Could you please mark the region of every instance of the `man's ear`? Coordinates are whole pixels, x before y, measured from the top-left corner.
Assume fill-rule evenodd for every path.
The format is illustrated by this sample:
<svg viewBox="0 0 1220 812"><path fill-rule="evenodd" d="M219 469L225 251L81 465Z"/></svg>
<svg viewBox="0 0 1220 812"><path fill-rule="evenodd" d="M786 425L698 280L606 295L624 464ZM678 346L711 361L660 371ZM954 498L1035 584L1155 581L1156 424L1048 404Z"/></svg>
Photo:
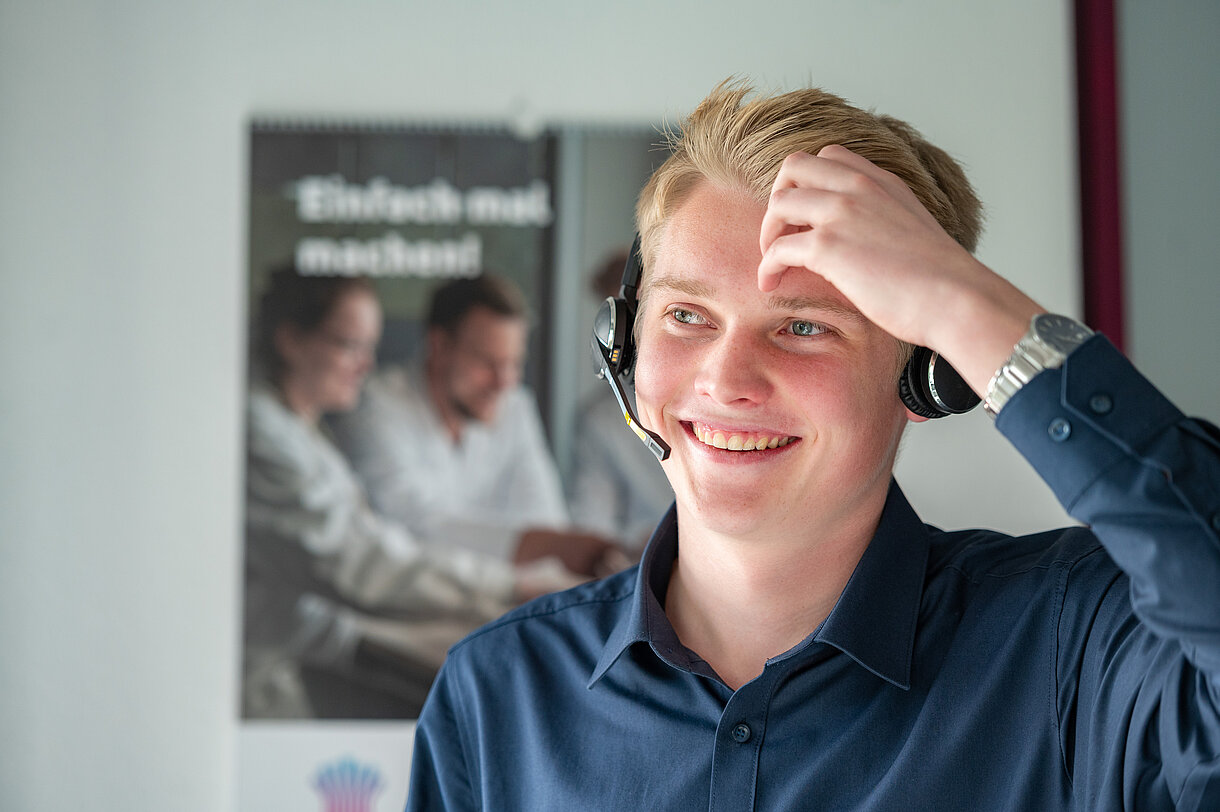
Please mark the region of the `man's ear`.
<svg viewBox="0 0 1220 812"><path fill-rule="evenodd" d="M904 407L908 421L915 423L920 423L928 421L930 418L916 414L908 408Z"/></svg>

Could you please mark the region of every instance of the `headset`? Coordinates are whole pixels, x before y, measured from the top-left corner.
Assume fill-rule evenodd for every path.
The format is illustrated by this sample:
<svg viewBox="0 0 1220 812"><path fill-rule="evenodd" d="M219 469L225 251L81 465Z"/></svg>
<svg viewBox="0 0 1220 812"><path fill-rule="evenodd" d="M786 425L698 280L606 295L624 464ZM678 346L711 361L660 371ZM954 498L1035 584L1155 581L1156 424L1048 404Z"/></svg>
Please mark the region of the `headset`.
<svg viewBox="0 0 1220 812"><path fill-rule="evenodd" d="M641 426L632 409L622 381L631 372L635 359L635 343L633 337L633 328L638 303L637 290L641 273L640 252L640 238L637 233L627 259L618 297L608 297L602 304L595 318L591 346L598 377L607 380L622 411L628 426L661 462L668 458L671 449L659 435Z"/></svg>
<svg viewBox="0 0 1220 812"><path fill-rule="evenodd" d="M629 374L634 364L636 349L632 333L638 302L638 287L642 270L640 254L640 238L637 233L627 260L618 297L609 297L602 304L595 319L592 340L593 357L598 376L608 381L630 428L662 462L669 456L670 448L658 435L640 425L630 405L621 379ZM951 365L937 353L925 347L915 347L899 378L898 389L901 400L912 413L927 418L937 418L968 412L980 403L980 399Z"/></svg>

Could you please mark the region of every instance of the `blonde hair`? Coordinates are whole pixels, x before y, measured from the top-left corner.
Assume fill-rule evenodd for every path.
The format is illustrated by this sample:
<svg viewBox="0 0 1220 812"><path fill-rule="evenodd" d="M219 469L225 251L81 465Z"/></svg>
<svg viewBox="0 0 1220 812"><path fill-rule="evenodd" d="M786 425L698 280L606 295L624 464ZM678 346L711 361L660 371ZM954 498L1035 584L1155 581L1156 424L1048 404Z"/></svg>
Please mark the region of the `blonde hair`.
<svg viewBox="0 0 1220 812"><path fill-rule="evenodd" d="M796 151L815 155L825 146L839 143L901 179L948 234L968 251L975 251L983 220L982 206L962 167L945 151L925 140L916 129L900 119L859 109L838 96L815 87L771 96L759 95L742 79L728 79L718 84L676 131L665 134L671 154L645 183L636 205L636 229L641 240L641 281L639 285L639 311L648 299L648 278L666 224L701 180L749 193L764 206L784 159ZM899 370L915 348L899 340ZM638 341L640 321L633 325Z"/></svg>
<svg viewBox="0 0 1220 812"><path fill-rule="evenodd" d="M666 135L672 155L655 171L640 193L636 210L644 280L653 264L663 228L701 180L750 193L764 205L783 160L798 150L813 154L831 144L843 145L899 177L954 239L973 252L983 224L981 205L961 167L947 153L926 141L914 128L900 120L858 109L839 97L814 87L770 96L756 96L748 83L730 79L717 86L676 130Z"/></svg>

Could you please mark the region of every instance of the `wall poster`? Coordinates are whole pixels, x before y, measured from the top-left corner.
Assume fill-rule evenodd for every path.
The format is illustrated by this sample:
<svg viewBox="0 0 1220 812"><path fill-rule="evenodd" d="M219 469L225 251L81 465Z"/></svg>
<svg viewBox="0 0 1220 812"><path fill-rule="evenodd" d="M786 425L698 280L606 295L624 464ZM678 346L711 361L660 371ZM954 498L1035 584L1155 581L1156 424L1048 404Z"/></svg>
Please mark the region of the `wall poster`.
<svg viewBox="0 0 1220 812"><path fill-rule="evenodd" d="M246 539L239 791L240 808L401 809L406 787L413 722L445 647L470 630L470 625L435 617L426 653L394 627L422 619L346 600L345 586L362 575L329 570L324 562L340 542L334 528L359 524L366 537L380 532L359 517L368 506L319 412L347 406L343 392L383 365L408 362L424 340L423 320L431 292L443 282L492 270L521 288L534 314L525 379L543 401L549 385L548 305L552 296L556 135L545 132L526 139L495 127L357 125L256 120L250 130L248 295L252 352L246 422ZM344 294L334 280L367 279L385 324L379 342L360 320L308 333L286 328L283 313ZM287 369L311 369L313 389L287 393L279 382ZM376 359L367 370L356 363L362 352Z"/></svg>

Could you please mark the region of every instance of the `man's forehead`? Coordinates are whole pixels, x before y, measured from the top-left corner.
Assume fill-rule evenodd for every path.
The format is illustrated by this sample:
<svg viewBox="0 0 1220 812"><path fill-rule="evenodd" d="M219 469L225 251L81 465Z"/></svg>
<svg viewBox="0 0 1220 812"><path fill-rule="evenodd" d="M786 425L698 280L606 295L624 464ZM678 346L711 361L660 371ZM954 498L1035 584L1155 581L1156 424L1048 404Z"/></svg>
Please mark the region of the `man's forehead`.
<svg viewBox="0 0 1220 812"><path fill-rule="evenodd" d="M824 294L773 293L765 298L768 309L793 312L810 311L828 312L840 317L863 323L867 322L866 318L836 291ZM681 294L702 299L719 299L716 285L713 281L671 273L659 273L647 285L654 292L667 292L673 294ZM810 273L802 269L794 269L789 273Z"/></svg>
<svg viewBox="0 0 1220 812"><path fill-rule="evenodd" d="M456 346L504 357L520 356L524 354L528 340L529 324L523 317L501 314L487 308L478 307L471 310L459 323L451 339Z"/></svg>
<svg viewBox="0 0 1220 812"><path fill-rule="evenodd" d="M491 327L506 329L517 329L528 330L528 321L523 315L505 314L483 305L475 305L464 314L456 326L455 330L458 334L469 332L484 331Z"/></svg>

